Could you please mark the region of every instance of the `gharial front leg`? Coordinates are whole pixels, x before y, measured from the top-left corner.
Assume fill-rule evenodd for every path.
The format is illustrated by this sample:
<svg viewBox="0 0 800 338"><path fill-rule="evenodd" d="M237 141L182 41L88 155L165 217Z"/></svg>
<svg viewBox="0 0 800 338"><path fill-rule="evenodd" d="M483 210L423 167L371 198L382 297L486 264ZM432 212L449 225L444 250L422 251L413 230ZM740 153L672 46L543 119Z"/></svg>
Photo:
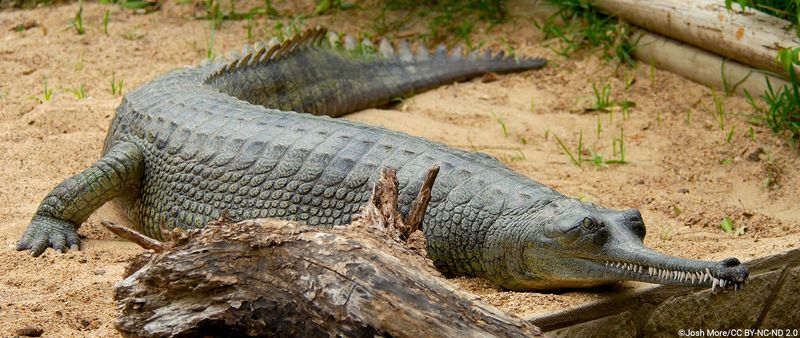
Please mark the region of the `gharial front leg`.
<svg viewBox="0 0 800 338"><path fill-rule="evenodd" d="M89 215L106 202L139 185L144 165L143 154L135 144L127 142L122 142L117 144L91 167L59 184L43 200L17 245L17 250L29 249L32 256L39 256L48 246L63 253L69 248L78 249L80 242L76 229L87 219Z"/></svg>

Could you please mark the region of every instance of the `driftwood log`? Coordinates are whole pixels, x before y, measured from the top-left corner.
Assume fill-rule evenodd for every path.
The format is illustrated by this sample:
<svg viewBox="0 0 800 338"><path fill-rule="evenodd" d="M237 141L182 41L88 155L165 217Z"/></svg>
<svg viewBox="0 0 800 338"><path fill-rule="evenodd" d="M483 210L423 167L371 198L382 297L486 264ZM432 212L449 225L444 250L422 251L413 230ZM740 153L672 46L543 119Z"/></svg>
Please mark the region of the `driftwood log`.
<svg viewBox="0 0 800 338"><path fill-rule="evenodd" d="M786 76L786 70L776 62L777 52L783 48L797 47L800 43L796 31L789 22L749 8L745 13L740 13L738 4L734 6L735 10L728 10L723 1L711 0L667 0L653 1L631 0L600 0L595 3L605 12L614 14L635 25L738 61L756 68L765 69ZM796 66L795 71L800 71Z"/></svg>
<svg viewBox="0 0 800 338"><path fill-rule="evenodd" d="M370 203L364 206L351 225L324 229L281 220L214 221L201 230L173 234L172 241L155 245L146 241L156 251L141 255L129 270L131 274L115 286L114 297L122 312L115 327L126 336L342 336L447 337L535 336L540 334L538 328L520 319L506 314L458 291L437 274L424 255L424 239L419 231L405 235L415 224L406 225L397 209L397 187L394 171L384 171ZM414 210L421 208L423 214L428 203L419 198L408 219L421 223L421 215L415 215ZM427 187L433 183L434 173L428 175Z"/></svg>
<svg viewBox="0 0 800 338"><path fill-rule="evenodd" d="M637 42L633 55L637 59L647 64L652 64L657 67L678 74L696 82L723 90L744 94L746 89L752 96L759 96L767 90L766 79L770 81L773 88L780 88L789 84L785 79L785 72L779 70L773 54L767 61L771 63L769 69L779 72L775 73L764 73L752 62L740 62L723 55L714 50L715 41L707 41L701 48L682 40L674 34L667 34L669 30L665 25L658 29L645 25L636 16L649 11L650 6L660 6L661 3L631 0L598 0L595 4L608 13L618 15L623 19L628 20L635 25L632 39ZM532 15L543 21L549 19L559 9L546 3L538 3ZM731 26L729 33L734 34L738 30L738 26ZM676 13L664 14L664 18L671 17L673 21ZM787 34L786 39L793 41L791 34ZM738 15L726 11L725 15ZM774 21L781 22L776 18L770 18ZM658 33L666 30L666 35ZM757 13L759 17L767 14ZM787 44L781 42L780 47ZM748 15L753 10L748 10Z"/></svg>

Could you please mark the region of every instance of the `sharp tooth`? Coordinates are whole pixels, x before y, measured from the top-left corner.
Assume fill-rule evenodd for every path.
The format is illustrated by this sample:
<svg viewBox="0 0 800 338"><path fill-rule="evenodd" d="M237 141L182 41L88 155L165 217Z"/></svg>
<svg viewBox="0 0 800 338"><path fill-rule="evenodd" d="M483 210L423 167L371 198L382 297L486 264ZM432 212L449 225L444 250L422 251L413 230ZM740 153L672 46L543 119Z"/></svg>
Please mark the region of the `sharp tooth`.
<svg viewBox="0 0 800 338"><path fill-rule="evenodd" d="M695 282L695 277L696 277L694 273L690 273L689 275L690 281L691 279L691 284L694 284Z"/></svg>
<svg viewBox="0 0 800 338"><path fill-rule="evenodd" d="M727 283L727 281L723 279L722 280L721 278L720 283L721 288L725 288L725 287Z"/></svg>
<svg viewBox="0 0 800 338"><path fill-rule="evenodd" d="M679 275L679 278L680 282L684 282L686 275L686 273L681 271Z"/></svg>
<svg viewBox="0 0 800 338"><path fill-rule="evenodd" d="M712 292L715 291L716 285L717 287L718 279L714 278L713 278L712 287Z"/></svg>
<svg viewBox="0 0 800 338"><path fill-rule="evenodd" d="M648 275L652 276L653 272L653 268L649 266L648 267Z"/></svg>
<svg viewBox="0 0 800 338"><path fill-rule="evenodd" d="M643 274L643 270L644 270L643 266L639 266L638 268L638 272L639 274Z"/></svg>
<svg viewBox="0 0 800 338"><path fill-rule="evenodd" d="M672 279L676 279L677 281L678 277L678 272L676 271L672 271Z"/></svg>
<svg viewBox="0 0 800 338"><path fill-rule="evenodd" d="M735 292L738 291L738 283L734 283L734 290Z"/></svg>

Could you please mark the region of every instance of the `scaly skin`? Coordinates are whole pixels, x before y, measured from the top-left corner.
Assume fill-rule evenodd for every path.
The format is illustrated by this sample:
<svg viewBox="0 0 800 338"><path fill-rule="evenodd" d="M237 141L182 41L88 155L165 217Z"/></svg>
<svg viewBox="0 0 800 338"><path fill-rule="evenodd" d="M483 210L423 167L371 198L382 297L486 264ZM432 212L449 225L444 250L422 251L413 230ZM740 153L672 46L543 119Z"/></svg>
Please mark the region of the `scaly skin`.
<svg viewBox="0 0 800 338"><path fill-rule="evenodd" d="M633 209L619 212L578 202L513 171L485 154L461 151L409 135L347 121L291 112L296 111L333 116L389 102L394 98L489 71L504 72L540 68L544 60L524 58L518 61L500 56L449 56L442 50L429 57L422 53L415 57L402 44L398 53L384 44L379 50L383 57L328 47L322 41L325 32L317 29L269 51L258 51L228 65L214 64L171 72L125 95L110 128L103 156L95 165L58 186L44 200L18 245L19 250L29 249L35 257L49 246L62 251L79 243L75 230L95 208L112 199L144 234L159 239L162 228L199 228L228 209L234 219L273 217L326 226L345 224L366 200L382 166L397 168L400 209L407 213L428 168L435 164L441 167L423 226L431 259L445 275L482 275L509 289L523 290L591 286L629 279L661 283L711 285L721 281L736 288L747 278L747 269L734 259L719 263L678 259L654 253L643 246L644 228L640 213ZM646 270L659 269L657 278L638 271L640 264ZM666 276L666 270L691 272L694 282L686 274Z"/></svg>

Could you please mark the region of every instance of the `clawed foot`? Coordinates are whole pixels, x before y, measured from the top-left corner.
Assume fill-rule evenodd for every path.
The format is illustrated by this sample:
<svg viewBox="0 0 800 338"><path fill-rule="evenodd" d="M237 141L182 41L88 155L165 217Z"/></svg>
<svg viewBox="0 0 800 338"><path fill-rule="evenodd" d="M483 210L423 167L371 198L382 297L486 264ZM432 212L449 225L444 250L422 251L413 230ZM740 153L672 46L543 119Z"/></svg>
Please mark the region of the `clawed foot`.
<svg viewBox="0 0 800 338"><path fill-rule="evenodd" d="M66 252L67 248L78 251L80 243L80 239L76 231L76 227L71 222L44 216L35 216L17 244L17 251L30 250L31 256L36 257L42 254L47 247L51 247L55 250L62 252Z"/></svg>

